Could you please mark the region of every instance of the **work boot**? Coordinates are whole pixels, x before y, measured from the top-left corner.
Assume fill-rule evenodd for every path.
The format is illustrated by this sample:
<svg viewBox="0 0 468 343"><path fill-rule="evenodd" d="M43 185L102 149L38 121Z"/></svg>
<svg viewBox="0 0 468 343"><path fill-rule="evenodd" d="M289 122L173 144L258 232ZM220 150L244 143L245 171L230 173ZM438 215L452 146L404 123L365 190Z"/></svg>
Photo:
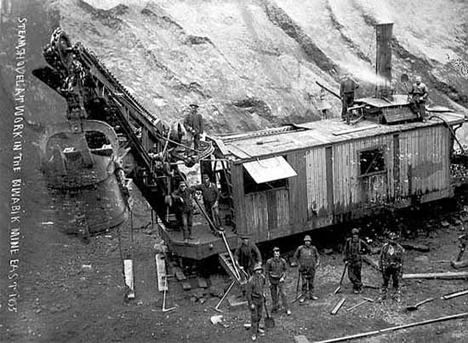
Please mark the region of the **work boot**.
<svg viewBox="0 0 468 343"><path fill-rule="evenodd" d="M311 298L311 300L318 300L318 297L313 295L309 298Z"/></svg>
<svg viewBox="0 0 468 343"><path fill-rule="evenodd" d="M299 301L301 304L305 302L306 298L304 295L302 298L301 296L301 299Z"/></svg>

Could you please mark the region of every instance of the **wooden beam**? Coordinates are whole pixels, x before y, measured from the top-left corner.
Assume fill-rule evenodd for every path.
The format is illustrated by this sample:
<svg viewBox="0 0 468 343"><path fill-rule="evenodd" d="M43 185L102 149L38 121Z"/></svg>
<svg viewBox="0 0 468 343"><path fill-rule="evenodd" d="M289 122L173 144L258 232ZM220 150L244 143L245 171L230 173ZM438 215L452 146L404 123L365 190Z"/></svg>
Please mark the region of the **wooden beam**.
<svg viewBox="0 0 468 343"><path fill-rule="evenodd" d="M340 342L370 336L389 332L408 328L418 326L430 324L454 319L458 319L468 317L468 311L463 313L441 317L414 323L401 325L399 326L378 330L352 335L336 338L319 341L313 343L329 343Z"/></svg>
<svg viewBox="0 0 468 343"><path fill-rule="evenodd" d="M371 124L373 125L369 125L355 128L344 130L343 130L336 132L331 133L335 136L337 136L345 134L353 133L357 132L374 128L378 127L379 126L375 124Z"/></svg>
<svg viewBox="0 0 468 343"><path fill-rule="evenodd" d="M447 300L452 298L468 294L468 290L461 290L463 291L459 291L452 293L447 294L442 296L441 299Z"/></svg>
<svg viewBox="0 0 468 343"><path fill-rule="evenodd" d="M124 259L124 264L125 282L129 289L129 291L127 295L127 298L135 298L134 286L133 269L133 261L130 259L126 259L125 261Z"/></svg>
<svg viewBox="0 0 468 343"><path fill-rule="evenodd" d="M468 279L468 272L441 272L439 273L430 273L408 274L403 274L403 279Z"/></svg>
<svg viewBox="0 0 468 343"><path fill-rule="evenodd" d="M165 278L167 278L166 268L165 263L165 259L163 254L157 254L156 253L155 258L157 273L158 289L161 293L161 291L168 291L168 286L166 281Z"/></svg>
<svg viewBox="0 0 468 343"><path fill-rule="evenodd" d="M330 313L333 315L335 315L340 309L346 301L346 298L342 298L334 307Z"/></svg>

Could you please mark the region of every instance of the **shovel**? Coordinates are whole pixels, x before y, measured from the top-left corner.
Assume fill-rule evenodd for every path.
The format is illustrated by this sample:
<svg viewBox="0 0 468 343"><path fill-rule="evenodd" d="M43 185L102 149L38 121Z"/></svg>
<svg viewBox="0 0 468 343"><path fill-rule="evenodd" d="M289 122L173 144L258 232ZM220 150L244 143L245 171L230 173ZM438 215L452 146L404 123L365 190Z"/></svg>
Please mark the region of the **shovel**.
<svg viewBox="0 0 468 343"><path fill-rule="evenodd" d="M408 306L407 305L406 310L411 311L417 310L419 306L420 306L425 303L430 302L434 300L434 298L430 298L426 299L412 306Z"/></svg>
<svg viewBox="0 0 468 343"><path fill-rule="evenodd" d="M266 316L265 321L265 327L268 329L275 327L275 322L273 318L271 317L270 317L267 306L266 305L266 300L264 297L264 304Z"/></svg>
<svg viewBox="0 0 468 343"><path fill-rule="evenodd" d="M346 263L344 267L342 275L340 281L339 285L335 290L333 293L333 294L337 294L341 289L343 280L346 273L347 267L348 269L348 264Z"/></svg>

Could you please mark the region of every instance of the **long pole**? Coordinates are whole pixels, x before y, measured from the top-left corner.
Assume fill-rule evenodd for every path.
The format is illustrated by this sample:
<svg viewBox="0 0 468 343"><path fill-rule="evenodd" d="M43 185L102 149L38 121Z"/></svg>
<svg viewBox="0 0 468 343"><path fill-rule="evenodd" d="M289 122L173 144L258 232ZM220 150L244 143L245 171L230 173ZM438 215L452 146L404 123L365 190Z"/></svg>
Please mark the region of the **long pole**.
<svg viewBox="0 0 468 343"><path fill-rule="evenodd" d="M341 337L319 341L313 343L328 343L339 342L375 335L389 332L408 328L418 326L430 324L449 320L462 318L464 317L468 317L468 312L463 313L441 317L414 323L397 326L379 330L363 333Z"/></svg>

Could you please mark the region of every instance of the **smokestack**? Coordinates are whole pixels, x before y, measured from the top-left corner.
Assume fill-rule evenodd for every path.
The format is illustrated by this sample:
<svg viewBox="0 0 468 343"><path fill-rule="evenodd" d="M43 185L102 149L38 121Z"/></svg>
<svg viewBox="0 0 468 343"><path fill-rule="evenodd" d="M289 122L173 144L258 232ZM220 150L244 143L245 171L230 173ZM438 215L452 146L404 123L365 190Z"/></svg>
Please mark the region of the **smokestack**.
<svg viewBox="0 0 468 343"><path fill-rule="evenodd" d="M382 23L376 25L376 38L377 42L376 47L376 72L380 79L385 81L379 81L376 88L376 98L385 98L393 100L391 88L391 82L392 78L391 71L391 48L390 44L392 36L393 23Z"/></svg>

